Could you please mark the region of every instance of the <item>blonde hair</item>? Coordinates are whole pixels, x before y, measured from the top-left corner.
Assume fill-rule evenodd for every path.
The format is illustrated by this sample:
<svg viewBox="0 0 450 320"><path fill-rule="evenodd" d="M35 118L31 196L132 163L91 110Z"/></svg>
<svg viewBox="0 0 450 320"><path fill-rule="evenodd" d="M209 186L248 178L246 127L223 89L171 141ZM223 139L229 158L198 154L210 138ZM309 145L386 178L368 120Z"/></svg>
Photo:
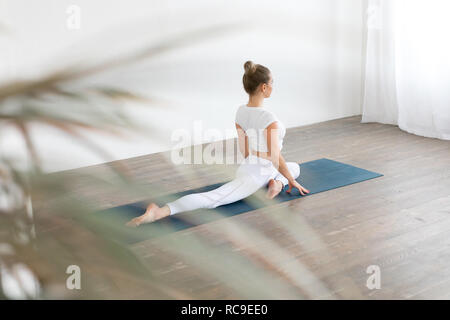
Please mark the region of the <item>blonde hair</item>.
<svg viewBox="0 0 450 320"><path fill-rule="evenodd" d="M243 85L245 90L248 94L252 95L261 83L268 83L270 79L270 70L264 66L259 64L255 64L251 61L246 61L244 65L245 72L243 76Z"/></svg>

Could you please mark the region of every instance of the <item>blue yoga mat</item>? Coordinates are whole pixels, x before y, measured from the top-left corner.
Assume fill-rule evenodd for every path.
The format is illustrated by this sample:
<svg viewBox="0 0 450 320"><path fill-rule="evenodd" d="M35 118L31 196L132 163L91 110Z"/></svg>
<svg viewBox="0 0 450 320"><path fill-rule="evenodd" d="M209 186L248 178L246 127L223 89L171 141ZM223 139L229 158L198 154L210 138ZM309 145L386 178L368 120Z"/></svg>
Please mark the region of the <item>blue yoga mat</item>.
<svg viewBox="0 0 450 320"><path fill-rule="evenodd" d="M124 224L131 219L144 213L147 206L151 201L146 201L124 205L100 211L94 214L95 218L108 229L104 232L114 232L113 237L117 241L130 244L184 229L226 217L232 216L264 207L264 202L259 200L253 195L245 199L226 205L218 207L214 210L202 209L179 213L148 224L142 225L136 228L125 227ZM325 158L299 164L301 173L297 181L311 192L306 196L382 176L381 174ZM151 200L162 206L174 197L180 197L191 193L208 191L223 185L219 183L175 194L170 197L163 197ZM303 197L296 188L291 194L285 192L287 185L282 192L275 198L276 201L283 202Z"/></svg>

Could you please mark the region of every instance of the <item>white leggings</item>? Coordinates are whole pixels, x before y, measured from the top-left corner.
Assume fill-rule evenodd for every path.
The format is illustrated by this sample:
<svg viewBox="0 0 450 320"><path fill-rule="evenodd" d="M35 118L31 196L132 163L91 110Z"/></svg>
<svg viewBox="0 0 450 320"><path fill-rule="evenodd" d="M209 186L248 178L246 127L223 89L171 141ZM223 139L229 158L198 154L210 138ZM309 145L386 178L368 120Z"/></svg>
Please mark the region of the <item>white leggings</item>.
<svg viewBox="0 0 450 320"><path fill-rule="evenodd" d="M213 190L206 192L189 194L166 204L170 209L170 214L172 215L180 212L189 211L202 208L213 208L238 201L247 197L254 193L263 186L267 186L268 182L272 179L278 180L282 182L284 187L288 183L287 179L275 168L270 160L251 155L242 162L237 171L235 179ZM300 174L300 166L294 162L286 162L287 167L295 180Z"/></svg>

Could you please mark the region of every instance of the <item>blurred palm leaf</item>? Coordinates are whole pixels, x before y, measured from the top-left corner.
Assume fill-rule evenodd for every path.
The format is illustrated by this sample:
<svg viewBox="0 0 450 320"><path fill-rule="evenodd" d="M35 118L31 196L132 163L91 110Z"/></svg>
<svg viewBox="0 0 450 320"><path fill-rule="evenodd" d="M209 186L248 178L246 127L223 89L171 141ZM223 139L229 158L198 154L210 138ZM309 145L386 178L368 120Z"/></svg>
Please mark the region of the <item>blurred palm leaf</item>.
<svg viewBox="0 0 450 320"><path fill-rule="evenodd" d="M71 83L108 70L152 57L158 54L230 31L238 26L223 25L185 33L149 46L138 52L88 67L69 67L34 80L21 80L0 86L0 125L12 125L18 130L26 144L31 162L27 171L16 169L13 161L2 157L0 204L4 204L0 212L0 246L9 250L0 250L0 268L11 270L16 265L24 263L37 278L41 286L40 296L46 298L68 294L62 286L67 275L63 272L69 263L80 263L90 279L85 279L81 297L100 297L94 285L100 279L111 286L128 286L134 289L151 289L155 297L188 297L173 288L169 288L153 276L148 264L144 266L129 249L98 233L98 228L87 218L93 209L82 200L73 196L71 181L63 181L41 172L41 164L30 125L39 124L55 128L84 144L95 153L107 158L107 152L82 135L87 131L107 133L120 136L123 129L136 129L136 124L124 114L122 105L115 103L124 100L133 100L150 104L158 100L118 88L106 86L89 86L77 90L69 89ZM131 184L126 174L126 169L114 162L110 164L120 178L122 186ZM109 110L98 109L100 97L108 100ZM30 215L27 199L33 199L34 215ZM107 297L119 297L125 293L113 294L102 292ZM0 275L0 296L4 295ZM39 231L33 234L34 227Z"/></svg>

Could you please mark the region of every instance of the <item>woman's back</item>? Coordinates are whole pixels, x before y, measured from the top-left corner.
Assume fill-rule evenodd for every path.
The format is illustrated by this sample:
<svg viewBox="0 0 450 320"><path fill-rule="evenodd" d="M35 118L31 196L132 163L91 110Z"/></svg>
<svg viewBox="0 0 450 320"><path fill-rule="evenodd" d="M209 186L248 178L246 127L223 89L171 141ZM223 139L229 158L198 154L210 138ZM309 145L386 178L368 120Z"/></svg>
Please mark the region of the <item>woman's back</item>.
<svg viewBox="0 0 450 320"><path fill-rule="evenodd" d="M286 131L284 126L273 113L267 110L263 107L249 107L245 105L241 105L237 111L235 121L245 132L248 137L249 146L249 150L252 150L260 152L268 152L266 137L264 135L264 129L268 127L272 123L276 121L278 122L279 130L279 144L281 150L284 136Z"/></svg>

